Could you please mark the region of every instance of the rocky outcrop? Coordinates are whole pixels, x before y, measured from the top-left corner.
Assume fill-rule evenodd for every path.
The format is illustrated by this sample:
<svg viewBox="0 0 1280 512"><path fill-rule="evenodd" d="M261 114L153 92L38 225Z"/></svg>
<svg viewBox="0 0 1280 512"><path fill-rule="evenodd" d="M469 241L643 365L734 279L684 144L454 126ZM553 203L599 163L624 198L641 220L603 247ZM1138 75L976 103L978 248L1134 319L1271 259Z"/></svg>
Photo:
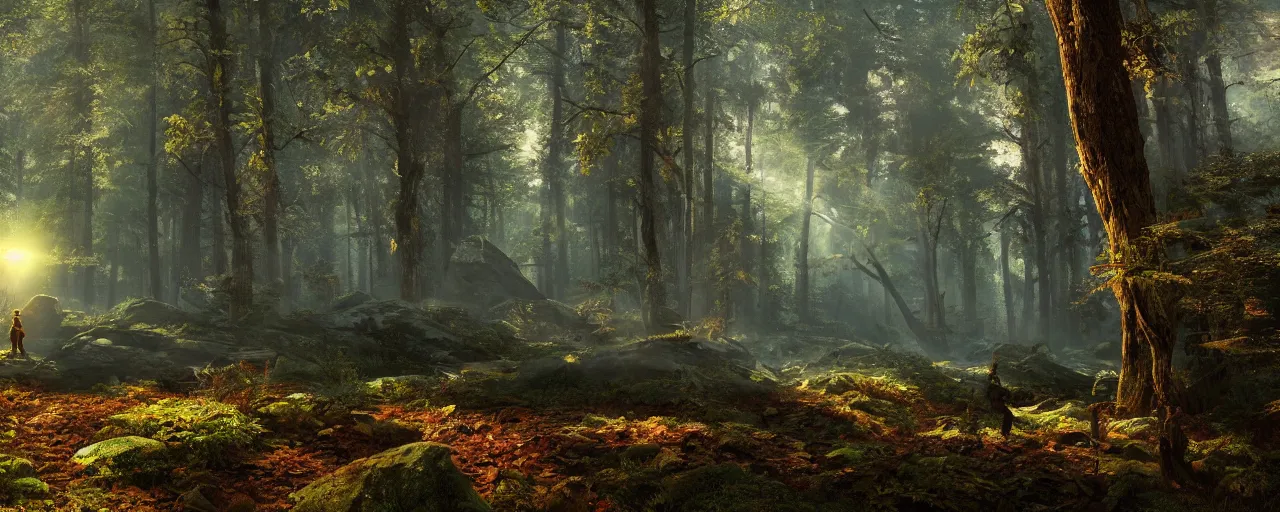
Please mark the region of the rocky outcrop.
<svg viewBox="0 0 1280 512"><path fill-rule="evenodd" d="M51 354L47 360L55 364L59 375L57 383L66 388L84 388L99 383L107 383L131 380L150 380L175 383L195 380L195 372L203 367L227 365L242 361L265 362L276 357L274 351L260 347L246 347L230 341L219 341L179 338L168 334L146 330L134 330L111 327L96 327L77 336Z"/></svg>
<svg viewBox="0 0 1280 512"><path fill-rule="evenodd" d="M119 327L127 328L137 325L160 326L177 326L203 322L200 316L180 309L169 304L152 299L132 299L116 306L108 316L113 324Z"/></svg>
<svg viewBox="0 0 1280 512"><path fill-rule="evenodd" d="M455 467L450 458L451 450L447 446L425 442L404 445L351 463L313 482L293 495L295 512L483 512L491 509L472 487L470 480Z"/></svg>
<svg viewBox="0 0 1280 512"><path fill-rule="evenodd" d="M451 258L445 276L442 291L443 298L476 314L482 314L502 303L512 299L531 300L541 300L546 298L521 272L518 265L499 249L483 237L473 236L461 241Z"/></svg>

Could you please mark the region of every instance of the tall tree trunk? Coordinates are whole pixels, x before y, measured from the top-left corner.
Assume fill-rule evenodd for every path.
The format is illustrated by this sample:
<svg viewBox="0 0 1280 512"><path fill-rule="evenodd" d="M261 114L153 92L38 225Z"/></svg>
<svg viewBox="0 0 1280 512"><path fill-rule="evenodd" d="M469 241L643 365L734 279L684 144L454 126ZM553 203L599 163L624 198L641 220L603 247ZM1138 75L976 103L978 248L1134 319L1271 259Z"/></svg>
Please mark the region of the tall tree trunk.
<svg viewBox="0 0 1280 512"><path fill-rule="evenodd" d="M295 243L293 237L286 235L281 239L281 276L282 280L281 301L281 308L285 311L290 311L295 303L299 295L298 290L299 284L298 280L294 278L294 265Z"/></svg>
<svg viewBox="0 0 1280 512"><path fill-rule="evenodd" d="M1221 57L1217 50L1209 52L1206 58L1206 64L1209 81L1209 97L1212 110L1216 136L1217 136L1219 154L1230 155L1234 152L1233 140L1230 127L1231 123L1227 100L1226 89L1223 78Z"/></svg>
<svg viewBox="0 0 1280 512"><path fill-rule="evenodd" d="M1161 247L1140 239L1144 229L1158 220L1136 114L1130 95L1125 94L1128 82L1121 39L1122 14L1115 0L1047 0L1048 9L1058 35L1059 49L1073 127L1082 164L1082 174L1094 198L1109 237L1111 264L1124 269L1157 268L1163 258ZM1170 309L1177 298L1172 290L1141 276L1121 275L1110 281L1121 312L1123 362L1117 404L1122 413L1141 414L1150 409L1141 401L1144 387L1132 381L1150 381L1156 404L1166 422L1160 433L1161 466L1165 475L1186 486L1191 468L1184 462L1186 444L1173 409L1177 401L1171 363L1177 322ZM1142 368L1134 351L1149 351L1151 367Z"/></svg>
<svg viewBox="0 0 1280 512"><path fill-rule="evenodd" d="M1046 205L1048 197L1044 184L1044 172L1040 153L1041 137L1039 127L1038 81L1033 72L1027 95L1027 111L1023 120L1023 151L1024 171L1031 197L1027 218L1030 223L1031 248L1036 270L1038 303L1037 320L1034 325L1029 322L1029 316L1024 321L1039 328L1033 333L1027 333L1041 342L1047 342L1052 328L1052 304L1051 271L1048 259L1048 227L1046 211Z"/></svg>
<svg viewBox="0 0 1280 512"><path fill-rule="evenodd" d="M76 75L73 103L75 134L72 162L75 177L81 188L79 192L81 204L78 254L84 260L81 264L81 296L85 311L89 310L95 301L95 277L97 268L94 262L93 237L94 183L93 174L94 160L91 148L83 141L91 136L92 122L93 85L91 81L91 62L89 34L90 13L88 0L73 0L71 5L72 11L74 36L72 42L72 54L78 68Z"/></svg>
<svg viewBox="0 0 1280 512"><path fill-rule="evenodd" d="M759 197L760 221L760 242L757 263L759 267L755 310L755 314L762 326L772 327L773 323L773 312L770 302L770 273L771 269L768 250L768 221L766 211L765 167L761 158L759 179L761 184Z"/></svg>
<svg viewBox="0 0 1280 512"><path fill-rule="evenodd" d="M265 256L265 278L268 286L275 287L279 279L280 267L279 228L280 200L280 184L275 153L275 81L274 28L271 23L271 0L257 0L258 42L259 46L257 60L261 109L261 128L258 135L263 169L263 240Z"/></svg>
<svg viewBox="0 0 1280 512"><path fill-rule="evenodd" d="M682 61L684 72L682 95L683 103L682 150L684 191L683 226L683 258L680 270L680 302L686 317L693 316L692 299L692 271L694 255L694 165L695 160L693 140L695 136L695 114L694 101L695 81L694 64L695 36L697 24L697 0L685 0L684 7Z"/></svg>
<svg viewBox="0 0 1280 512"><path fill-rule="evenodd" d="M1032 339L1035 335L1036 318L1035 313L1036 296L1035 283L1039 269L1034 267L1031 229L1024 221L1023 225L1022 252L1024 269L1022 297L1021 334L1023 343L1032 343Z"/></svg>
<svg viewBox="0 0 1280 512"><path fill-rule="evenodd" d="M752 210L752 186L749 181L742 185L743 196L741 217L740 242L740 251L741 267L743 272L748 275L753 275L755 271L750 238L747 234L751 232L753 215ZM744 144L745 152L745 173L749 178L753 173L753 137L755 117L755 102L749 99L747 107L747 121ZM740 318L746 318L749 322L759 318L753 312L745 310L755 305L752 287L743 287L743 296L741 302L738 306L742 311Z"/></svg>
<svg viewBox="0 0 1280 512"><path fill-rule="evenodd" d="M370 288L371 293L374 287L387 273L388 266L384 249L387 245L382 233L383 219L383 211L379 205L384 204L382 187L377 175L377 165L368 165L365 167L366 173L366 202L368 207L367 214L371 235L370 250L372 254Z"/></svg>
<svg viewBox="0 0 1280 512"><path fill-rule="evenodd" d="M556 38L556 53L552 60L552 80L551 84L552 110L548 158L548 173L552 198L554 205L556 254L553 277L555 281L554 287L560 299L566 299L570 281L568 239L566 227L566 195L563 163L564 143L564 129L563 98L565 85L565 75L563 57L567 50L566 30L563 24L557 24L555 32Z"/></svg>
<svg viewBox="0 0 1280 512"><path fill-rule="evenodd" d="M158 94L159 66L155 0L150 0L148 4L149 36L149 45L151 49L151 75L147 93L148 111L148 163L146 179L147 193L147 235L149 291L151 297L157 300L163 300L163 284L161 274L160 245L159 238L158 179L159 152L158 143Z"/></svg>
<svg viewBox="0 0 1280 512"><path fill-rule="evenodd" d="M419 104L416 71L408 27L403 21L409 19L411 8L405 0L396 3L397 19L390 23L389 46L393 56L395 86L391 88L393 105L390 114L396 144L397 172L400 180L394 210L395 234L392 252L398 252L400 271L399 287L401 299L412 302L418 300L423 283L421 259L425 248L420 219L420 188L424 179L425 167L419 156L417 148L418 130L417 108Z"/></svg>
<svg viewBox="0 0 1280 512"><path fill-rule="evenodd" d="M212 244L212 272L205 272L224 277L229 271L229 264L226 246L226 222L224 198L218 194L223 180L220 174L220 163L218 166L207 171L207 175L214 186L209 188L206 193L208 199L210 203L210 216ZM213 161L218 162L216 156Z"/></svg>
<svg viewBox="0 0 1280 512"><path fill-rule="evenodd" d="M702 181L702 215L698 228L701 233L702 261L705 266L703 287L704 299L703 315L712 315L715 310L716 295L715 291L717 278L716 274L717 264L713 259L716 220L715 216L714 179L714 159L716 92L711 84L711 80L707 80L707 87L704 100L704 157Z"/></svg>
<svg viewBox="0 0 1280 512"><path fill-rule="evenodd" d="M978 309L977 244L974 240L976 236L971 233L966 233L964 241L961 242L959 261L961 277L961 292L962 314L966 328L970 332L975 332L979 327Z"/></svg>
<svg viewBox="0 0 1280 512"><path fill-rule="evenodd" d="M183 198L180 215L181 219L180 240L176 265L177 269L177 283L181 286L188 286L192 281L203 278L201 239L201 230L204 211L204 181L202 169L198 167L180 175L185 181Z"/></svg>
<svg viewBox="0 0 1280 512"><path fill-rule="evenodd" d="M1186 127L1184 146L1184 164L1186 169L1190 170L1199 166L1200 160L1203 155L1201 127L1201 107L1202 103L1198 61L1199 55L1192 50L1183 55L1182 66L1183 86L1188 98L1188 111L1185 119Z"/></svg>
<svg viewBox="0 0 1280 512"><path fill-rule="evenodd" d="M117 302L117 297L119 281L119 263L120 227L118 222L112 221L109 226L108 229L109 265L107 285L107 294L105 308L109 310L114 307Z"/></svg>
<svg viewBox="0 0 1280 512"><path fill-rule="evenodd" d="M226 197L227 212L232 238L232 254L228 316L233 319L239 319L247 315L253 303L253 259L247 215L241 211L240 187L236 171L236 159L232 141L230 76L232 71L226 23L220 0L207 0L210 22L210 44L214 65L211 80L211 89L216 110L214 118L215 139Z"/></svg>
<svg viewBox="0 0 1280 512"><path fill-rule="evenodd" d="M654 181L655 157L662 105L661 62L659 21L657 11L657 0L637 0L642 14L643 38L640 75L642 80L642 100L640 120L640 156L639 183L641 223L645 260L647 266L644 303L648 329L652 332L665 328L659 323L662 317L660 313L666 302L666 295L662 272L662 263L658 245L655 211L662 206L658 203Z"/></svg>
<svg viewBox="0 0 1280 512"><path fill-rule="evenodd" d="M1007 227L1000 227L1000 266L1004 307L1006 320L1006 332L1009 343L1015 343L1018 331L1014 305L1012 275L1010 268L1010 251L1011 239Z"/></svg>
<svg viewBox="0 0 1280 512"><path fill-rule="evenodd" d="M1052 246L1052 304L1056 310L1051 332L1055 333L1057 339L1048 341L1067 343L1072 338L1066 334L1074 331L1073 319L1068 307L1071 302L1070 294L1074 247L1077 243L1077 226L1071 219L1072 201L1077 195L1070 189L1068 149L1072 146L1067 126L1069 122L1065 106L1065 99L1060 96L1052 104L1049 118L1051 124L1052 150L1049 169L1051 174L1054 235L1051 239L1058 242Z"/></svg>
<svg viewBox="0 0 1280 512"><path fill-rule="evenodd" d="M810 304L810 280L809 255L811 228L811 218L813 214L813 195L815 172L815 161L813 155L808 155L807 162L805 188L805 195L803 199L803 208L800 239L800 246L797 258L796 291L796 300L800 321L806 323L811 321Z"/></svg>

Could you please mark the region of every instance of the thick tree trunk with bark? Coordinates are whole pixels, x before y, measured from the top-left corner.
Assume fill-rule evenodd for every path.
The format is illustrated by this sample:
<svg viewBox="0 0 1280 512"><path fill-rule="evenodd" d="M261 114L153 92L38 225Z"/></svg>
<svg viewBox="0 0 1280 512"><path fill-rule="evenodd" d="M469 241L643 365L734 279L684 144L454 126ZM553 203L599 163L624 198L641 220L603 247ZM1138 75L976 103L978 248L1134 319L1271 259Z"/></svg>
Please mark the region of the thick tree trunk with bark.
<svg viewBox="0 0 1280 512"><path fill-rule="evenodd" d="M651 332L660 330L665 327L660 324L661 310L666 304L666 294L662 271L662 263L657 237L656 211L659 207L655 185L655 156L662 104L661 64L659 20L657 12L657 0L637 0L642 17L643 36L640 74L642 81L642 100L640 120L640 164L638 181L640 198L640 218L646 268L644 295L644 310L647 327Z"/></svg>
<svg viewBox="0 0 1280 512"><path fill-rule="evenodd" d="M180 174L185 184L180 215L180 242L178 248L178 256L175 265L177 269L177 283L182 286L187 286L191 281L203 278L201 239L201 230L204 211L204 180L202 169L199 167Z"/></svg>
<svg viewBox="0 0 1280 512"><path fill-rule="evenodd" d="M683 257L680 268L679 290L680 296L679 301L686 317L691 317L693 313L692 302L693 293L692 272L694 253L694 215L695 195L694 187L695 160L693 140L695 136L695 122L694 93L695 89L694 58L695 35L697 23L697 0L685 0L684 7L682 61L684 72L682 95L683 102L682 150L684 195L683 210Z"/></svg>
<svg viewBox="0 0 1280 512"><path fill-rule="evenodd" d="M807 322L811 321L810 304L810 276L809 259L811 220L813 213L813 195L815 172L815 162L814 157L810 155L807 162L805 188L805 192L801 225L800 245L797 257L796 292L796 300L800 321Z"/></svg>
<svg viewBox="0 0 1280 512"><path fill-rule="evenodd" d="M148 162L146 182L147 190L147 233L149 294L154 299L163 300L163 283L161 275L160 245L159 238L158 177L159 154L158 141L158 94L159 66L155 0L150 0L148 4L149 26L148 42L151 49L151 82L148 87L147 97L148 107Z"/></svg>
<svg viewBox="0 0 1280 512"><path fill-rule="evenodd" d="M708 86L705 93L704 103L704 157L702 183L703 187L702 206L703 211L698 228L701 233L702 260L706 266L704 278L704 315L711 315L715 309L716 294L715 290L717 278L716 274L717 264L712 256L716 237L715 230L714 166L716 90L710 85L712 80L707 80Z"/></svg>
<svg viewBox="0 0 1280 512"><path fill-rule="evenodd" d="M1138 275L1141 268L1151 268L1161 263L1161 248L1141 238L1144 230L1157 220L1135 107L1128 93L1128 77L1123 61L1125 54L1121 45L1121 11L1116 0L1046 0L1055 27L1073 127L1082 164L1082 174L1094 197L1109 238L1112 267L1127 273L1113 278L1111 284L1121 311L1122 351L1125 362L1116 404L1123 413L1140 414L1151 410L1140 401L1142 386L1135 386L1132 380L1149 381L1161 417L1173 417L1178 400L1170 362L1175 341L1175 320L1171 310L1175 298L1169 288ZM1160 437L1162 468L1167 476L1190 474L1184 458L1185 442L1179 449L1166 430ZM1135 351L1148 351L1151 365L1144 370L1136 365L1141 359Z"/></svg>
<svg viewBox="0 0 1280 512"><path fill-rule="evenodd" d="M556 254L554 261L552 276L554 280L553 288L560 299L566 299L570 283L568 237L566 226L566 200L564 160L565 136L563 98L565 85L564 56L567 51L567 39L566 30L563 24L558 24L555 29L556 45L556 52L552 60L552 76L550 91L552 105L547 174L549 179L551 199L553 200L555 229L554 235Z"/></svg>
<svg viewBox="0 0 1280 512"><path fill-rule="evenodd" d="M71 166L73 179L79 188L80 214L77 247L77 255L84 260L80 264L81 299L85 310L89 310L95 301L95 277L97 268L93 261L94 255L93 243L94 185L93 171L94 165L93 150L82 141L89 138L93 129L92 118L93 91L89 34L90 4L88 0L73 0L71 4L73 37L71 43L71 52L78 69L74 81L73 104L75 140L72 146Z"/></svg>
<svg viewBox="0 0 1280 512"><path fill-rule="evenodd" d="M262 224L265 259L265 278L268 286L277 286L280 270L279 226L280 204L280 183L275 152L275 111L276 107L274 38L271 20L271 0L257 0L259 51L257 59L259 84L261 125L259 140L263 170L263 205Z"/></svg>
<svg viewBox="0 0 1280 512"><path fill-rule="evenodd" d="M1216 137L1218 142L1218 150L1220 154L1230 155L1235 151L1230 127L1231 123L1227 100L1226 89L1223 78L1221 56L1216 50L1210 52L1206 58L1206 64L1209 81L1209 98L1212 111Z"/></svg>
<svg viewBox="0 0 1280 512"><path fill-rule="evenodd" d="M739 256L741 260L741 270L748 275L753 275L755 270L753 252L748 234L753 230L752 195L752 187L751 183L744 183L741 189L743 193L741 217L741 228L739 236ZM745 130L744 148L745 152L745 174L750 177L753 173L753 141L755 117L755 106L754 101L749 100L747 107L747 124ZM742 296L738 306L743 317L753 322L757 316L746 310L756 304L751 286L743 286Z"/></svg>
<svg viewBox="0 0 1280 512"><path fill-rule="evenodd" d="M397 17L390 24L388 51L393 55L394 83L389 87L392 97L388 110L396 143L396 170L400 180L394 210L395 236L391 252L399 254L400 280L399 278L400 299L413 302L419 298L423 278L421 260L425 247L419 215L421 186L425 176L425 167L418 154L417 109L420 103L417 85L417 74L407 25L399 20L408 19L410 7L405 0L396 5Z"/></svg>
<svg viewBox="0 0 1280 512"><path fill-rule="evenodd" d="M230 298L228 316L233 319L239 319L248 314L253 302L253 261L248 219L241 209L240 186L236 170L236 161L232 139L230 75L232 71L226 22L220 0L207 0L208 13L210 20L210 45L213 56L213 73L211 77L211 90L216 111L214 118L215 145L217 149L225 193L228 220L232 237L232 250L231 273L228 292Z"/></svg>

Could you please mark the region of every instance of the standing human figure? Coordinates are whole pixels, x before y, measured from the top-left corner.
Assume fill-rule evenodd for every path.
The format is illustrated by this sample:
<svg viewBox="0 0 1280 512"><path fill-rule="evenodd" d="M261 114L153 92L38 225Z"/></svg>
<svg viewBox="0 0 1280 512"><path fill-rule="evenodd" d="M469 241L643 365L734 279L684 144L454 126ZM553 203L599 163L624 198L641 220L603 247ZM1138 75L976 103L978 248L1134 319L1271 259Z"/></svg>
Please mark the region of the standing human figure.
<svg viewBox="0 0 1280 512"><path fill-rule="evenodd" d="M11 343L11 354L16 355L21 354L24 358L26 354L23 344L23 339L25 336L25 332L22 326L19 310L14 310L11 327L9 335Z"/></svg>

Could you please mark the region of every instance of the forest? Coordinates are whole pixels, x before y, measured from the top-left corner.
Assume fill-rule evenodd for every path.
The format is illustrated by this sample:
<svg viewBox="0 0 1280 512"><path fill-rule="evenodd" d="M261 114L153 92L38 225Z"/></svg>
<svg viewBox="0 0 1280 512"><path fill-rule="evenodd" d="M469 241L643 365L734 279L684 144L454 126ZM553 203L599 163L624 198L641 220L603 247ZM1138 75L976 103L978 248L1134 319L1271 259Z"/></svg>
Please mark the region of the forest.
<svg viewBox="0 0 1280 512"><path fill-rule="evenodd" d="M1280 144L1280 0L0 0L0 304L12 343L0 361L0 510L253 512L616 511L1208 511L1280 509Z"/></svg>

